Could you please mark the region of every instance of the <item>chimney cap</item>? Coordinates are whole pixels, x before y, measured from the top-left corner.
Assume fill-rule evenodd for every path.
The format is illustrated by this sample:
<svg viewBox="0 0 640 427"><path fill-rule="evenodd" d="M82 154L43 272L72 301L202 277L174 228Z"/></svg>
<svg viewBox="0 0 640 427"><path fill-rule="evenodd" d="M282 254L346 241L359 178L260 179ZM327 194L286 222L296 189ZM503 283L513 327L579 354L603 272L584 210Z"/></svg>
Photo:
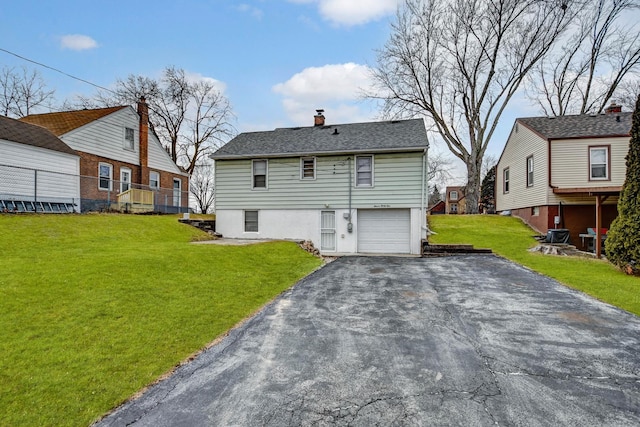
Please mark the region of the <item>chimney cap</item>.
<svg viewBox="0 0 640 427"><path fill-rule="evenodd" d="M323 115L324 111L324 109L316 109L317 115Z"/></svg>

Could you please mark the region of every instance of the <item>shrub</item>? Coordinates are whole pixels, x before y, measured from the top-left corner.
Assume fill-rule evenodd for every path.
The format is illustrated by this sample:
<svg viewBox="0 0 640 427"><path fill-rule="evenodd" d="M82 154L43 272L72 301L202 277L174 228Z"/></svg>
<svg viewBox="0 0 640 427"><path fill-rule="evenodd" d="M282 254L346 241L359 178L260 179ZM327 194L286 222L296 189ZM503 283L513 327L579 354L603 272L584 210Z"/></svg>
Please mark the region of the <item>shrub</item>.
<svg viewBox="0 0 640 427"><path fill-rule="evenodd" d="M618 216L613 222L607 236L605 252L609 261L628 274L640 275L640 96L638 97L632 121L631 136L628 153L626 157L626 174L618 205Z"/></svg>

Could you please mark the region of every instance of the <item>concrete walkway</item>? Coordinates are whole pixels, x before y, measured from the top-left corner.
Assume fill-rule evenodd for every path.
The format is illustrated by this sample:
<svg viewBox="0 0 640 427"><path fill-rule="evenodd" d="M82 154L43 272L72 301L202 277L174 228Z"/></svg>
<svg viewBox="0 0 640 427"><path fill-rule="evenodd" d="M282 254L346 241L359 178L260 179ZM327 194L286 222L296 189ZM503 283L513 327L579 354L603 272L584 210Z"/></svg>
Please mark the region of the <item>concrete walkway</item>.
<svg viewBox="0 0 640 427"><path fill-rule="evenodd" d="M636 316L602 303L493 255L435 258L343 257L316 271L206 352L134 401L129 402L101 422L99 426L291 426L308 425L371 426L375 425L546 426L640 426L640 321Z"/></svg>

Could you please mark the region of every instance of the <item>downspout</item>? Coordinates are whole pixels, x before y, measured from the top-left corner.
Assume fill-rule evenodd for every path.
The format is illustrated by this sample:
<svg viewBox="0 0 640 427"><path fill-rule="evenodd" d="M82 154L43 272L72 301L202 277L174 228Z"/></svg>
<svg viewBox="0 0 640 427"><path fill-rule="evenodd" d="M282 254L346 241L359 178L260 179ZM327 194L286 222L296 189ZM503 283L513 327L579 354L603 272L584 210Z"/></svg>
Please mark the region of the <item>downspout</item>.
<svg viewBox="0 0 640 427"><path fill-rule="evenodd" d="M425 205L426 207L425 194L425 188L428 189L427 174L427 148L425 148L423 154L422 170L421 191L421 217L422 215L421 224L421 228L426 231L428 230L426 219L426 210ZM426 234L425 232L425 236L421 236L421 238L426 238Z"/></svg>
<svg viewBox="0 0 640 427"><path fill-rule="evenodd" d="M348 183L349 181L348 198L348 218L347 231L351 234L353 230L352 217L352 174L351 157L348 158L349 174L349 178Z"/></svg>

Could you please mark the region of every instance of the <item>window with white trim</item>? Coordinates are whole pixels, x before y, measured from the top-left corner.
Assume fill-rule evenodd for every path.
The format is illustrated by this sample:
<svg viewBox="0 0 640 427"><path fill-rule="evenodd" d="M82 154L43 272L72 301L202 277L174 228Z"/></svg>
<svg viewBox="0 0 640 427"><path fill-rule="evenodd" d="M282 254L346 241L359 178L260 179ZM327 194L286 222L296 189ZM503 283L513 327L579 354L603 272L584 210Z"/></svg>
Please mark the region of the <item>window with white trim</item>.
<svg viewBox="0 0 640 427"><path fill-rule="evenodd" d="M268 167L267 160L252 160L252 189L267 189L267 169Z"/></svg>
<svg viewBox="0 0 640 427"><path fill-rule="evenodd" d="M509 193L510 175L508 166L507 168L503 169L503 193Z"/></svg>
<svg viewBox="0 0 640 427"><path fill-rule="evenodd" d="M248 210L244 212L244 232L258 232L258 210Z"/></svg>
<svg viewBox="0 0 640 427"><path fill-rule="evenodd" d="M526 183L527 187L529 187L533 186L533 178L534 166L533 155L530 156L526 158L526 168L527 172L526 179Z"/></svg>
<svg viewBox="0 0 640 427"><path fill-rule="evenodd" d="M315 179L316 161L315 157L309 157L305 158L301 158L300 165L301 172L300 175L300 179L313 180Z"/></svg>
<svg viewBox="0 0 640 427"><path fill-rule="evenodd" d="M154 171L150 171L149 181L149 185L150 189L159 189L160 185L160 175L159 173Z"/></svg>
<svg viewBox="0 0 640 427"><path fill-rule="evenodd" d="M182 191L181 192L182 183L181 179L177 178L173 178L173 206L176 207L180 207L181 205Z"/></svg>
<svg viewBox="0 0 640 427"><path fill-rule="evenodd" d="M99 163L99 189L102 190L108 191L112 190L113 170L113 165L106 163Z"/></svg>
<svg viewBox="0 0 640 427"><path fill-rule="evenodd" d="M135 145L134 144L134 129L126 127L125 127L124 148L128 150L134 150Z"/></svg>
<svg viewBox="0 0 640 427"><path fill-rule="evenodd" d="M450 200L458 200L458 192L454 190L455 191L450 191L450 192L449 196Z"/></svg>
<svg viewBox="0 0 640 427"><path fill-rule="evenodd" d="M590 180L609 180L609 147L590 147L589 150Z"/></svg>
<svg viewBox="0 0 640 427"><path fill-rule="evenodd" d="M367 155L365 156L356 156L356 166L355 171L356 175L356 179L355 179L357 187L373 187L373 155Z"/></svg>

